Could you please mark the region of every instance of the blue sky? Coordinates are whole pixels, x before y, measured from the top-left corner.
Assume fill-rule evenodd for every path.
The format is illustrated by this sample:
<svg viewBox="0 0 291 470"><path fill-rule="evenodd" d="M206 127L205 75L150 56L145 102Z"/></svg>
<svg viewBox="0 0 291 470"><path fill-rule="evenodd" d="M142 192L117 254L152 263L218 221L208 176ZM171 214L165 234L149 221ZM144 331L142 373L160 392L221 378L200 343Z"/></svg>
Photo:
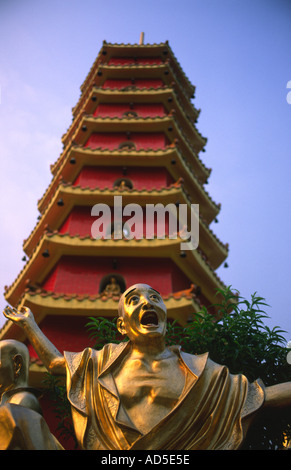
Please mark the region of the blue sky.
<svg viewBox="0 0 291 470"><path fill-rule="evenodd" d="M218 223L211 226L219 238L230 245L229 268L219 268L218 274L226 284L231 285L247 298L256 291L269 302L267 326L282 326L287 340L291 339L290 285L290 190L291 106L287 101L287 84L291 79L291 2L284 0L158 0L137 1L49 0L0 0L0 156L1 185L0 193L1 228L0 237L1 262L0 285L0 309L6 305L3 295L4 285L10 285L23 267L22 243L35 225L38 214L37 201L43 194L51 180L49 167L58 157L62 149L61 138L71 123L71 110L80 96L80 87L105 40L109 42L138 43L141 31L145 32L145 43L159 43L167 40L187 76L196 87L196 96L192 103L202 110L197 125L198 129L208 140L205 153L200 154L204 163L213 170L207 188L211 197L222 205Z"/></svg>

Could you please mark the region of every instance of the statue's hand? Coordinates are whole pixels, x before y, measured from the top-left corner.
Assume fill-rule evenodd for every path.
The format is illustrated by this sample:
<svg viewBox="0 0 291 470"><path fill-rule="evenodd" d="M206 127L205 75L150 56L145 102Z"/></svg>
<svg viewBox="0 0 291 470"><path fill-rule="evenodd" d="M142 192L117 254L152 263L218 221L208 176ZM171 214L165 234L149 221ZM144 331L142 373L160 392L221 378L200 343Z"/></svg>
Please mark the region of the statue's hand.
<svg viewBox="0 0 291 470"><path fill-rule="evenodd" d="M17 310L17 309L13 307L8 306L4 309L3 313L5 317L14 322L19 324L19 326L24 327L30 325L32 326L35 323L33 314L29 308L27 307L22 307L21 310Z"/></svg>

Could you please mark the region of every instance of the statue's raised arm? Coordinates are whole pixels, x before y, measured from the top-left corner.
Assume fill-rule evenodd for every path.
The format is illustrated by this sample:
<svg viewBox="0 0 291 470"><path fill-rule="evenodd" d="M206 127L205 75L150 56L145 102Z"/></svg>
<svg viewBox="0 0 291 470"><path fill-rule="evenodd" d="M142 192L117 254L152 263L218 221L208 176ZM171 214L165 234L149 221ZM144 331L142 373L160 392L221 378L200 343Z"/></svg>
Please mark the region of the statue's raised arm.
<svg viewBox="0 0 291 470"><path fill-rule="evenodd" d="M49 372L55 375L63 375L66 373L64 357L62 355L43 333L40 329L35 321L33 314L29 308L23 306L21 310L8 306L4 309L3 313L5 317L18 325L24 330L31 344Z"/></svg>

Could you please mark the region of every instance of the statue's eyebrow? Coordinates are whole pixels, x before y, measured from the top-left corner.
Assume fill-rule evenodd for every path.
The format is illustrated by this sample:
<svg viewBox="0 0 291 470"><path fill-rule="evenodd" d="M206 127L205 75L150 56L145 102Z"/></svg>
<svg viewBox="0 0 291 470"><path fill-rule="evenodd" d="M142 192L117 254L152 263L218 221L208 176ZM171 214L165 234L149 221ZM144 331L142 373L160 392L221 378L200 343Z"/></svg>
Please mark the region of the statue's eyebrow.
<svg viewBox="0 0 291 470"><path fill-rule="evenodd" d="M159 294L160 297L161 295L158 291L153 288L150 289L152 290Z"/></svg>
<svg viewBox="0 0 291 470"><path fill-rule="evenodd" d="M125 294L125 298L131 293L135 291L137 289L135 288L131 289L128 293ZM151 290L159 294L160 298L161 296L161 295L158 291L153 288L151 288Z"/></svg>
<svg viewBox="0 0 291 470"><path fill-rule="evenodd" d="M137 289L135 288L131 289L128 293L125 294L125 298L132 292Z"/></svg>

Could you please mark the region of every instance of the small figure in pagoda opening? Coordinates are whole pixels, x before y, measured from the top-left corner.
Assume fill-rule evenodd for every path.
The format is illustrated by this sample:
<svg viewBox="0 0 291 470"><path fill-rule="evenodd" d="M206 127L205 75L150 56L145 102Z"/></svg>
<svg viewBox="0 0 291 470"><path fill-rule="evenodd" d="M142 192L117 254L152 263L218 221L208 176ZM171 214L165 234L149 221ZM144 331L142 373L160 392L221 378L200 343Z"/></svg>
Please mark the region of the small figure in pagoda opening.
<svg viewBox="0 0 291 470"><path fill-rule="evenodd" d="M28 349L23 343L13 340L4 340L0 342L0 450L62 450L63 448L50 431L43 417L40 405L38 400L39 392L28 386L29 368L29 354Z"/></svg>
<svg viewBox="0 0 291 470"><path fill-rule="evenodd" d="M120 180L122 181L116 186L118 189L123 191L124 190L130 189L130 187L128 183L124 180Z"/></svg>
<svg viewBox="0 0 291 470"><path fill-rule="evenodd" d="M121 289L115 277L112 277L111 276L110 281L105 287L102 293L104 295L111 295L120 296L121 294Z"/></svg>
<svg viewBox="0 0 291 470"><path fill-rule="evenodd" d="M119 301L117 327L121 335L127 335L129 341L118 344L107 344L99 351L89 348L79 353L65 352L63 356L45 336L35 322L32 312L26 306L21 311L8 307L4 311L5 316L22 327L31 343L48 370L53 374L67 375L67 393L71 406L76 436L81 448L99 450L190 450L239 449L244 441L246 431L259 411L269 407L291 407L291 382L266 387L259 381L250 383L244 375L232 375L226 367L215 363L205 354L196 356L183 352L179 346L166 347L167 310L161 295L147 284L134 284L122 294Z"/></svg>

